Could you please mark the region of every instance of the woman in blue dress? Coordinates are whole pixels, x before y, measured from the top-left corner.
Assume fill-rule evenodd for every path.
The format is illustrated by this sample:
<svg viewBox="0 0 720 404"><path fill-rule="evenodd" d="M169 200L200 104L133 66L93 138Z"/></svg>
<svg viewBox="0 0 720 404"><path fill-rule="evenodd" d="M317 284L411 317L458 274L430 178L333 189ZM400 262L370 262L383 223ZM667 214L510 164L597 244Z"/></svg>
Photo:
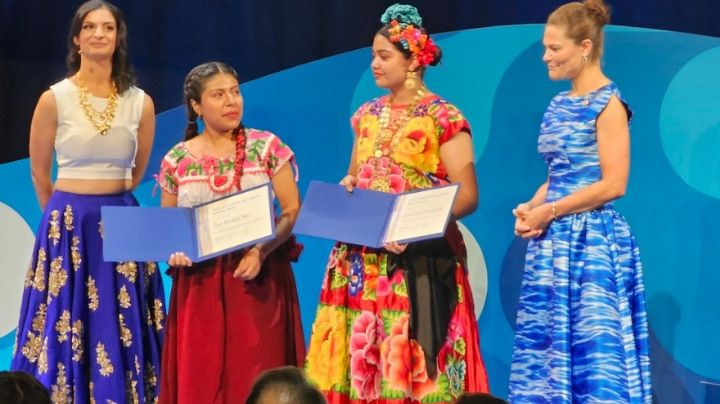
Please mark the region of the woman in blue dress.
<svg viewBox="0 0 720 404"><path fill-rule="evenodd" d="M510 381L510 401L514 403L651 403L651 394L648 331L639 249L626 221L613 207L613 201L625 193L629 169L629 121L632 114L615 84L603 74L600 63L604 26L609 20L608 8L602 0L587 0L583 3L567 3L550 14L543 36L544 60L552 80L571 80L572 87L553 98L542 120L538 149L548 166L548 179L528 202L519 204L514 210L516 235L530 239L521 289Z"/></svg>

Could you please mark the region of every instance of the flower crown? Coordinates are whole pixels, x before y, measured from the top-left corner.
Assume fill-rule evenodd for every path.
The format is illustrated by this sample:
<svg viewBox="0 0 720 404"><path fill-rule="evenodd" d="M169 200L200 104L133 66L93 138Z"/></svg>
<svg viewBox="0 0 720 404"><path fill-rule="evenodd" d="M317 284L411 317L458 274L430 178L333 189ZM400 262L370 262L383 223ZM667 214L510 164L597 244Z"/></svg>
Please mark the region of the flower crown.
<svg viewBox="0 0 720 404"><path fill-rule="evenodd" d="M420 66L425 66L431 63L435 60L437 52L437 47L429 36L422 28L422 19L415 7L408 5L394 4L387 9L381 18L381 23L385 25L389 25L389 41L396 43L400 43L402 47L413 54Z"/></svg>

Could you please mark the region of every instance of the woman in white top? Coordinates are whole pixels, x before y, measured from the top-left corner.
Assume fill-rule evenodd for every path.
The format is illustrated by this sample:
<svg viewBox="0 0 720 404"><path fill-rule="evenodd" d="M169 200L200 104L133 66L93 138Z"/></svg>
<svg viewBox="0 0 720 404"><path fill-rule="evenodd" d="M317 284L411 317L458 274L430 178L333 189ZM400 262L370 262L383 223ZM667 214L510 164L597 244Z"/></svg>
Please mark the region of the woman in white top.
<svg viewBox="0 0 720 404"><path fill-rule="evenodd" d="M160 275L154 263L104 262L102 254L103 231L99 208L104 205L138 205L131 192L140 182L146 168L154 134L154 108L151 98L134 85L135 77L127 57L127 29L121 12L114 5L98 0L91 0L78 8L71 25L68 59L69 76L43 93L34 112L30 135L30 156L32 177L38 200L44 212L38 230L30 268L27 273L14 354L11 369L31 373L50 390L54 402L152 402L156 400L164 317L163 290ZM57 155L57 181L51 183L52 153Z"/></svg>

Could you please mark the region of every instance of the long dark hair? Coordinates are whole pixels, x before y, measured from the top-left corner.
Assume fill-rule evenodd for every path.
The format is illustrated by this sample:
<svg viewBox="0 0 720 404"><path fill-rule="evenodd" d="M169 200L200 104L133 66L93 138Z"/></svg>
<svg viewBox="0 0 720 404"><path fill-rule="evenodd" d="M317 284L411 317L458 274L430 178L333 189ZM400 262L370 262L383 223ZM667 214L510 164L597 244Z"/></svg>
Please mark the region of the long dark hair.
<svg viewBox="0 0 720 404"><path fill-rule="evenodd" d="M111 77L117 89L120 94L124 93L128 88L136 83L136 76L129 60L127 41L127 27L121 10L112 4L102 0L90 0L80 6L76 12L71 23L70 31L68 41L68 54L66 60L69 76L73 75L79 70L81 61L78 46L74 43L74 38L78 36L82 28L83 22L88 14L93 11L102 8L107 9L114 17L116 24L116 44L112 62L112 70Z"/></svg>
<svg viewBox="0 0 720 404"><path fill-rule="evenodd" d="M190 71L186 77L184 83L184 98L187 110L187 126L185 132L185 141L192 139L198 135L198 126L197 122L198 116L192 106L191 100L200 103L202 93L208 80L218 74L228 74L232 76L239 82L237 71L230 66L221 62L209 62L197 66ZM235 133L242 128L242 123L234 132Z"/></svg>

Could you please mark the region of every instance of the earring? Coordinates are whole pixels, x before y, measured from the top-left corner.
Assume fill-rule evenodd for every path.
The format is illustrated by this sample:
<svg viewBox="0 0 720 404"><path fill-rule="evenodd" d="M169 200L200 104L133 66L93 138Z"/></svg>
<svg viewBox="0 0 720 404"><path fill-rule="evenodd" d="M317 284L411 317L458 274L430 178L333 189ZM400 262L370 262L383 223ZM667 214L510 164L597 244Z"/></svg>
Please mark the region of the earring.
<svg viewBox="0 0 720 404"><path fill-rule="evenodd" d="M409 90L414 90L418 85L418 75L416 72L412 71L408 71L406 77L406 79L404 83L405 88Z"/></svg>
<svg viewBox="0 0 720 404"><path fill-rule="evenodd" d="M582 57L583 62L587 62L589 60L588 55L585 55L585 53Z"/></svg>

